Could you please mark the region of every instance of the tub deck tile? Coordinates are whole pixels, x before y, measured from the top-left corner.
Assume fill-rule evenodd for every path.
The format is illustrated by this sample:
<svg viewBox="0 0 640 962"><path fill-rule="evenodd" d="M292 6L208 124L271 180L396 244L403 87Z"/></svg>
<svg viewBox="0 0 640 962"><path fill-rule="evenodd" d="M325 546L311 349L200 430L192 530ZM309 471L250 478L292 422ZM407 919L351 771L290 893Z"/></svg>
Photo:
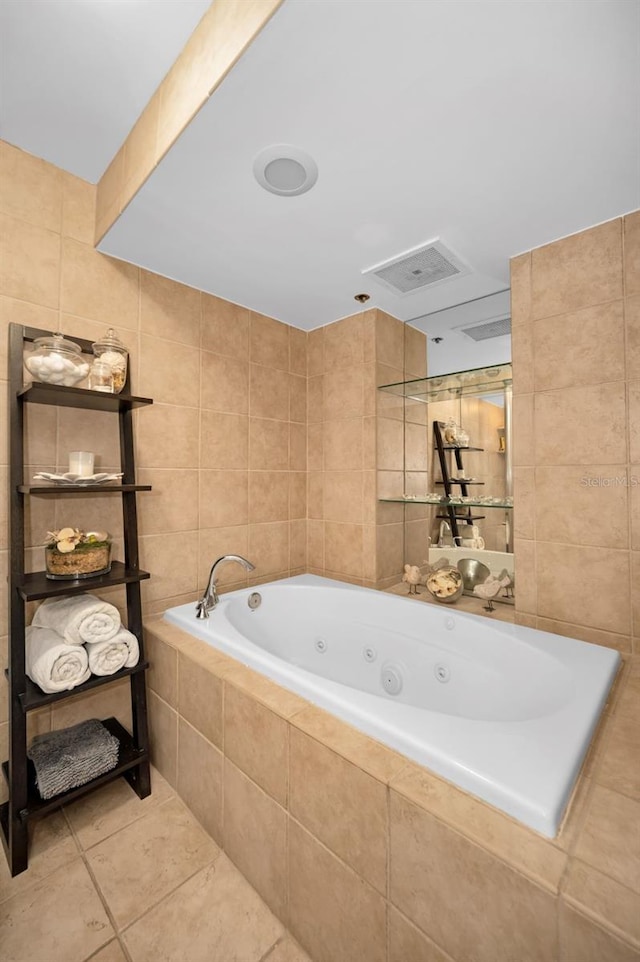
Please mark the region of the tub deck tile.
<svg viewBox="0 0 640 962"><path fill-rule="evenodd" d="M440 820L392 790L390 796L390 902L455 959L479 962L557 962L557 898L545 887L540 886Z"/></svg>
<svg viewBox="0 0 640 962"><path fill-rule="evenodd" d="M559 912L560 962L632 962L638 962L639 955L636 949L619 940L608 931L593 923L580 913L573 910L570 906L561 903Z"/></svg>
<svg viewBox="0 0 640 962"><path fill-rule="evenodd" d="M232 666L225 668L222 676L225 681L246 693L284 719L289 719L308 707L309 702L305 699L272 681L266 677L232 659L227 659L233 662Z"/></svg>
<svg viewBox="0 0 640 962"><path fill-rule="evenodd" d="M286 806L288 794L288 775L289 729L286 720L244 691L225 681L224 708L224 753L230 760L282 806Z"/></svg>
<svg viewBox="0 0 640 962"><path fill-rule="evenodd" d="M290 737L290 782L289 809L292 815L363 878L383 895L387 893L388 805L386 785L299 730L292 727Z"/></svg>
<svg viewBox="0 0 640 962"><path fill-rule="evenodd" d="M378 780L387 784L411 763L407 758L388 748L322 709L305 703L307 707L291 718L292 725L315 739Z"/></svg>
<svg viewBox="0 0 640 962"><path fill-rule="evenodd" d="M637 828L640 823L640 802L596 783L590 795L589 809L573 854L585 862L631 889L640 895L640 833Z"/></svg>
<svg viewBox="0 0 640 962"><path fill-rule="evenodd" d="M575 907L581 912L640 948L640 916L638 895L618 882L577 858L572 858L562 888L562 896L565 902Z"/></svg>
<svg viewBox="0 0 640 962"><path fill-rule="evenodd" d="M390 783L392 790L437 817L555 894L559 891L560 884L569 857L549 840L529 829L485 803L417 765L411 765Z"/></svg>

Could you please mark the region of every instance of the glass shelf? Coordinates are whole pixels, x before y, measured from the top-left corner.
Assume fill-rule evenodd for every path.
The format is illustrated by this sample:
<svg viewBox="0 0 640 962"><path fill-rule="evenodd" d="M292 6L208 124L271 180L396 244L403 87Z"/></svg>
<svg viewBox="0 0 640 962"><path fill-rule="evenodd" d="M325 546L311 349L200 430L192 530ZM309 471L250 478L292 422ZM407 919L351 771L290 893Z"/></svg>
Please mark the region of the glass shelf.
<svg viewBox="0 0 640 962"><path fill-rule="evenodd" d="M473 507L479 507L485 509L492 509L513 510L513 503L499 502L488 503L485 501L476 501L452 502L447 499L438 500L421 497L389 497L387 498L378 498L378 501L388 503L417 504L425 504L437 507L451 507L461 509L465 509Z"/></svg>
<svg viewBox="0 0 640 962"><path fill-rule="evenodd" d="M512 385L512 364L503 364L491 367L480 368L452 374L381 385L379 390L412 400L424 403L443 401L466 396L479 397L496 393Z"/></svg>

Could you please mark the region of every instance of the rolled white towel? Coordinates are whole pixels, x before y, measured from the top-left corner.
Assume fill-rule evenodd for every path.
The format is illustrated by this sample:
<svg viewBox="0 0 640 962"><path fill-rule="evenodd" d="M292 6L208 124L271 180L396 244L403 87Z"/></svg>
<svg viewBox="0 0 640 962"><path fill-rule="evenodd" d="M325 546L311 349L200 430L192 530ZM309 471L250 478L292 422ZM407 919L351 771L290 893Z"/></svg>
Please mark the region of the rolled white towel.
<svg viewBox="0 0 640 962"><path fill-rule="evenodd" d="M36 627L31 626L26 629L25 653L27 674L45 693L53 693L72 689L86 681L90 676L87 651L83 646L71 645L66 644L63 638L50 628Z"/></svg>
<svg viewBox="0 0 640 962"><path fill-rule="evenodd" d="M112 639L120 629L121 624L120 615L116 607L91 594L80 594L54 599L46 599L36 611L32 622L33 626L51 628L63 637L69 645L79 645Z"/></svg>
<svg viewBox="0 0 640 962"><path fill-rule="evenodd" d="M122 627L114 637L106 641L91 642L86 645L90 670L96 675L110 675L125 667L130 668L135 666L139 659L139 647L137 638L129 631Z"/></svg>

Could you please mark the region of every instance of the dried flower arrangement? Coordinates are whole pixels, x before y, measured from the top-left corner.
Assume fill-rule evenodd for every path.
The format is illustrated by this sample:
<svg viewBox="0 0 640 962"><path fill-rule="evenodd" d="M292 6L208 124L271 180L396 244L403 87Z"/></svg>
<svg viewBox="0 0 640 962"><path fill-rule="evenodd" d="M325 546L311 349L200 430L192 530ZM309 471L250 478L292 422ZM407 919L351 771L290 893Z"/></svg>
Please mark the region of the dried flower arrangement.
<svg viewBox="0 0 640 962"><path fill-rule="evenodd" d="M47 577L56 578L74 578L107 572L110 568L111 541L107 532L103 531L84 532L77 528L65 527L59 530L47 532L45 547Z"/></svg>

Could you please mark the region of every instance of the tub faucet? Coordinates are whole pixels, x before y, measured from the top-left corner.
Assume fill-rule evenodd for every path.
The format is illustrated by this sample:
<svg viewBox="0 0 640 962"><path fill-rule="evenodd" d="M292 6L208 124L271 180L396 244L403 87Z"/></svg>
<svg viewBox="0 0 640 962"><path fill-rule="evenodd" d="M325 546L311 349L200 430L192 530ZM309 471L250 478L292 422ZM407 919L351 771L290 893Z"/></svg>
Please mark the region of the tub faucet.
<svg viewBox="0 0 640 962"><path fill-rule="evenodd" d="M217 568L223 563L230 562L235 562L240 564L248 571L254 570L255 566L243 557L236 555L226 555L217 559L212 566L210 572L207 587L202 598L196 603L196 617L199 619L205 619L209 617L209 612L217 606L219 599L217 591L217 585L215 576Z"/></svg>
<svg viewBox="0 0 640 962"><path fill-rule="evenodd" d="M439 536L437 544L437 547L446 547L445 537L451 540L451 529L449 524L446 520L442 520L440 525L439 532Z"/></svg>

